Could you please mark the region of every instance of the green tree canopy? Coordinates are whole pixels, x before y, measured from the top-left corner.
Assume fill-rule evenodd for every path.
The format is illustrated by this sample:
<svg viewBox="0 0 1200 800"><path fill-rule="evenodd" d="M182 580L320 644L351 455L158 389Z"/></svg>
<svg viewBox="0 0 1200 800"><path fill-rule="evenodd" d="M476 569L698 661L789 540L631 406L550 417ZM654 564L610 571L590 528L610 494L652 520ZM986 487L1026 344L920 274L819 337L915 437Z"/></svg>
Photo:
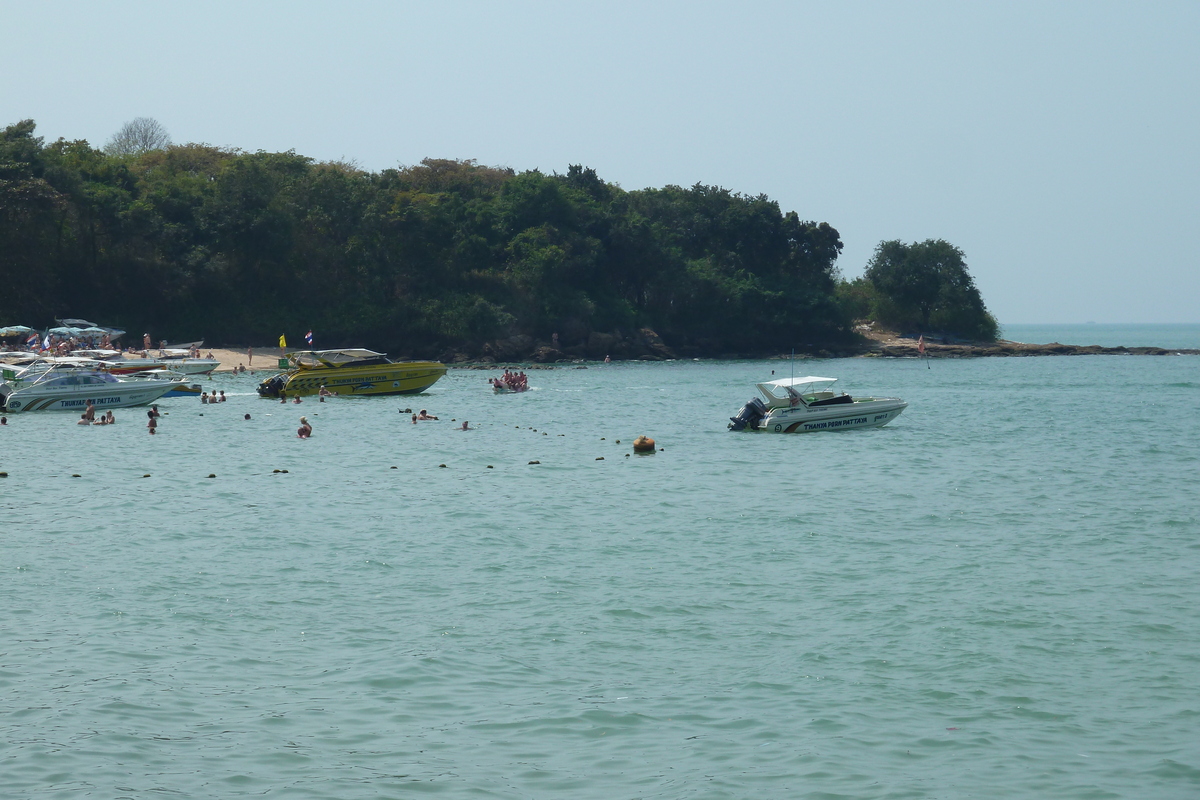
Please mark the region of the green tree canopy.
<svg viewBox="0 0 1200 800"><path fill-rule="evenodd" d="M570 164L564 174L487 167L469 160L425 159L420 164L372 173L343 162L322 162L294 153L256 153L150 138L100 151L84 141L43 142L30 119L0 130L0 286L0 323L40 325L65 316L83 317L172 340L205 339L213 345L274 341L280 332L314 329L327 346L370 346L401 355L482 354L502 341L551 342L554 332L569 355L593 354L594 342L630 341L649 327L682 356L815 350L851 344L849 307L838 301L836 262L843 246L836 228L783 210L772 199L702 184L625 191L584 165ZM968 275L943 256L936 267L936 303L896 291L912 319L961 331L967 328L950 314L979 299ZM909 246L884 244L877 259L880 282L891 263L907 263Z"/></svg>
<svg viewBox="0 0 1200 800"><path fill-rule="evenodd" d="M871 311L883 324L902 329L935 330L975 340L994 340L998 334L998 324L986 308L967 267L963 251L943 239L931 239L910 244L894 240L880 242L867 266L864 277L874 291ZM844 292L848 296L862 297L862 286Z"/></svg>

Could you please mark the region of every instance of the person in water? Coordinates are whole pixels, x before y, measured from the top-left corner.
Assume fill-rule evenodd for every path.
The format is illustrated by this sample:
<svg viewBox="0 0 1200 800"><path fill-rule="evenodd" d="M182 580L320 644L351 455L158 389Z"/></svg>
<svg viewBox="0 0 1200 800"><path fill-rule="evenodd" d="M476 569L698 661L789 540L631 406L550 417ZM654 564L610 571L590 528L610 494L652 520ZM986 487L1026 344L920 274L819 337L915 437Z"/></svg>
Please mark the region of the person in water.
<svg viewBox="0 0 1200 800"><path fill-rule="evenodd" d="M437 420L440 419L436 416L429 415L425 409L421 409L416 419L423 420Z"/></svg>
<svg viewBox="0 0 1200 800"><path fill-rule="evenodd" d="M298 438L306 439L310 437L312 433L312 427L305 416L301 416L300 419L301 424L297 431Z"/></svg>
<svg viewBox="0 0 1200 800"><path fill-rule="evenodd" d="M464 420L461 426L461 430L465 431L470 430L472 430L469 426L468 420Z"/></svg>

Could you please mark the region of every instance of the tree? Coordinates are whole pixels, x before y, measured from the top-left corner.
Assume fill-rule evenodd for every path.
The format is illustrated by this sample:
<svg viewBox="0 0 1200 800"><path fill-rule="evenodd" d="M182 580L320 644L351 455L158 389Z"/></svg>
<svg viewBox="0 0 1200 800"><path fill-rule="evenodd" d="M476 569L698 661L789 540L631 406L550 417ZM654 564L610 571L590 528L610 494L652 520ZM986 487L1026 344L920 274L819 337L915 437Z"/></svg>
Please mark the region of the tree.
<svg viewBox="0 0 1200 800"><path fill-rule="evenodd" d="M171 144L169 133L158 121L147 117L139 117L124 124L118 132L105 144L104 150L107 154L116 156L135 155L157 150L163 150Z"/></svg>
<svg viewBox="0 0 1200 800"><path fill-rule="evenodd" d="M974 339L993 340L998 334L998 323L987 310L967 268L963 251L944 240L930 240L909 245L897 240L880 242L863 276L872 284L878 294L874 300L874 314L885 324L901 327L919 327L924 330L940 329L952 334Z"/></svg>

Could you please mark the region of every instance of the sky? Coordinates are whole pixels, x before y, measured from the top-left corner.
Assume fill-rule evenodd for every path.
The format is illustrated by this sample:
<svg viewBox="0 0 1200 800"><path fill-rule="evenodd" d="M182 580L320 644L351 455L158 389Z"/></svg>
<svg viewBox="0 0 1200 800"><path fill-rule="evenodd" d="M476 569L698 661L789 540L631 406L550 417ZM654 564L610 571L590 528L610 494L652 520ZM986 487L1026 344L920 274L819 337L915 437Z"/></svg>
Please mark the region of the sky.
<svg viewBox="0 0 1200 800"><path fill-rule="evenodd" d="M563 173L580 163L627 190L699 183L772 198L784 210L837 227L846 246L837 265L845 277L860 276L879 241L944 239L961 248L986 304L1002 324L1200 322L1200 147L1200 3L1196 2L667 2L281 2L31 2L0 0L0 126L32 118L45 141L84 139L99 148L126 122L141 116L157 119L177 143L198 142L250 151L294 151L319 161L344 160L371 171L438 158L474 159L482 164Z"/></svg>

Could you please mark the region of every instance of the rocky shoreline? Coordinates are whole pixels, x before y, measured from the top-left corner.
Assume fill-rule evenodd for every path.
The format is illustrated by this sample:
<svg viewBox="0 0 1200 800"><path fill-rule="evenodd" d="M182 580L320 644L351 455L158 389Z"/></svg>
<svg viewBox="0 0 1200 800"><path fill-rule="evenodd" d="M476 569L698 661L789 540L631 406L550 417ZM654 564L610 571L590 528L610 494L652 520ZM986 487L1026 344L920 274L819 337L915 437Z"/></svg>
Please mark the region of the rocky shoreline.
<svg viewBox="0 0 1200 800"><path fill-rule="evenodd" d="M661 361L696 357L720 360L791 357L780 353L701 352L692 348L671 348L652 329L644 328L628 335L592 333L586 341L574 346L556 347L528 336L516 336L484 345L482 356L449 351L440 358L447 364L487 366L492 364L523 363L544 365L604 360L607 355L615 361ZM1004 340L982 343L946 340L930 336L925 341L925 356L931 358L1015 357L1059 355L1200 355L1200 350L1153 347L1105 347L1097 345L1035 344ZM824 348L819 347L795 353L806 357L831 358L861 357L910 358L920 357L919 338L861 325L855 330L861 339L854 344Z"/></svg>
<svg viewBox="0 0 1200 800"><path fill-rule="evenodd" d="M936 358L1015 357L1061 355L1200 355L1200 349L1175 349L1145 346L1141 347L1107 347L1096 345L1071 345L1054 342L1046 344L1036 344L1002 340L984 343L956 342L927 338L925 342L925 357ZM886 331L860 330L858 332L864 336L866 343L860 352L853 354L865 357L887 357L906 358L919 357L919 339Z"/></svg>

